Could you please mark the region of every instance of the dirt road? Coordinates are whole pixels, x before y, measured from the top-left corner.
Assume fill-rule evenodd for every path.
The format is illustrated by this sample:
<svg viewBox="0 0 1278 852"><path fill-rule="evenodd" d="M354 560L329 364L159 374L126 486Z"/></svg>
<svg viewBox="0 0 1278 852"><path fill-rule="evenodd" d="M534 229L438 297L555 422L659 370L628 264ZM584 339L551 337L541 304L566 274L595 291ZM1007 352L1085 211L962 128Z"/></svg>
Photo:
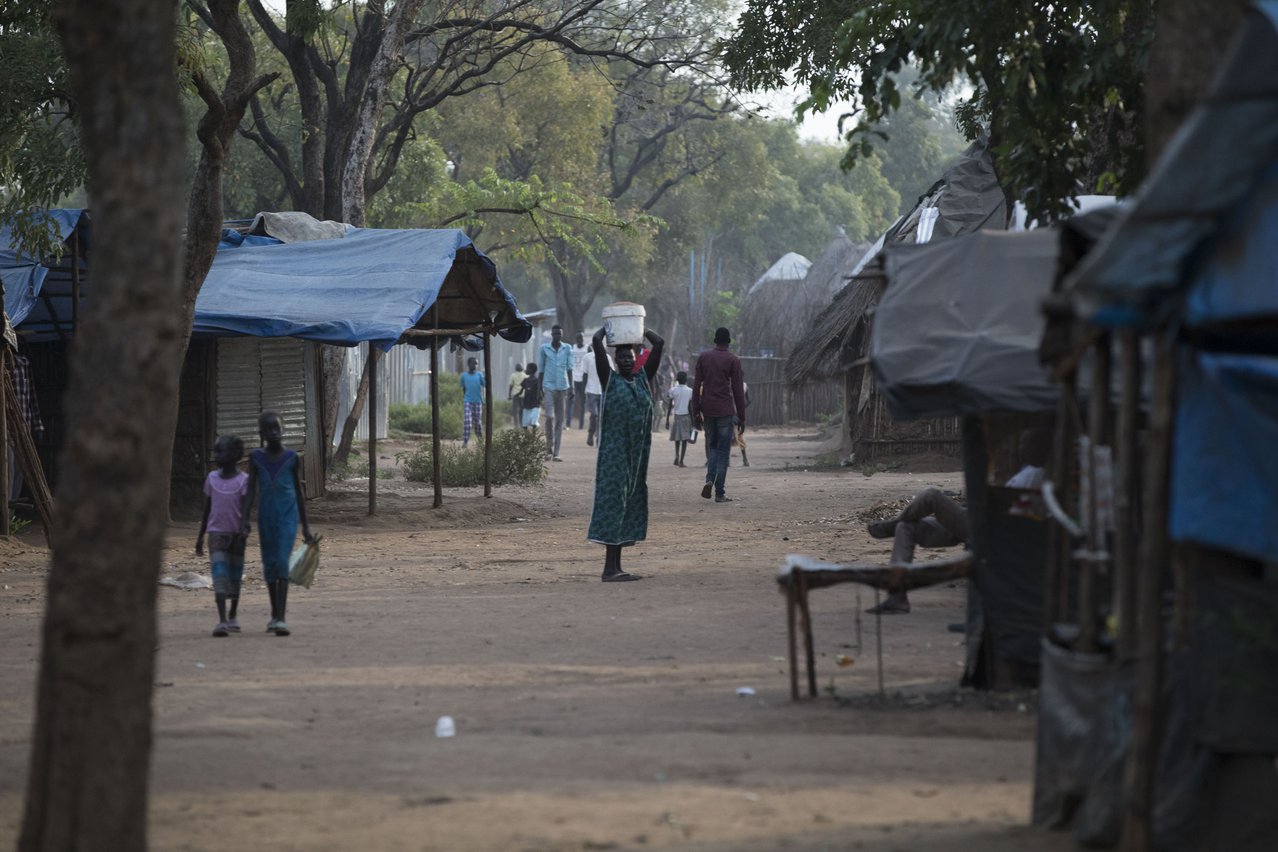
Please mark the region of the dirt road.
<svg viewBox="0 0 1278 852"><path fill-rule="evenodd" d="M313 504L314 527L325 536L320 580L290 598L288 639L262 633L269 612L261 582L248 584L241 613L243 635L214 640L212 593L162 588L150 845L159 850L641 850L1066 850L1067 838L1027 829L1035 727L1031 696L997 699L956 691L964 648L945 625L963 617L963 589L941 588L913 593L914 613L883 620L886 688L902 695L878 706L872 619L865 619L862 650L855 649L856 590L848 585L813 595L821 699L789 701L783 602L772 578L786 552L842 560L886 557L888 546L865 535L865 511L931 484L958 489L959 475L811 468L820 446L813 433L751 432L751 468L734 461L728 483L732 504L700 499L701 469L674 467L666 436L654 435L650 539L625 553L624 568L646 576L640 583L601 584L602 548L585 542L594 453L573 430L545 486L501 489L488 501L475 490L448 492L443 512L430 511L428 487L381 481L381 514L369 520L363 492L339 494ZM46 556L39 548L0 543L0 845L11 849L18 831L29 748ZM195 527L175 524L166 560L177 570L207 568L191 551ZM454 716L457 736L435 738L436 718ZM834 655L853 656L855 664L840 668Z"/></svg>

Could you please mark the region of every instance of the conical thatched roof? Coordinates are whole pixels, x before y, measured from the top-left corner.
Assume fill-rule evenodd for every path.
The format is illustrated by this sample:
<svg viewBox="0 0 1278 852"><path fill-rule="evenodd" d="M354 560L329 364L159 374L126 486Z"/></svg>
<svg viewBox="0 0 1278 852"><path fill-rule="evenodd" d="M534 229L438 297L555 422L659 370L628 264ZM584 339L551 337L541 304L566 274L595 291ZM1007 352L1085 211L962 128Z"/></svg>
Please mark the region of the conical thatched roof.
<svg viewBox="0 0 1278 852"><path fill-rule="evenodd" d="M755 281L747 292L747 296L753 293L772 282L799 282L804 280L813 263L804 256L791 251L780 258L762 275Z"/></svg>

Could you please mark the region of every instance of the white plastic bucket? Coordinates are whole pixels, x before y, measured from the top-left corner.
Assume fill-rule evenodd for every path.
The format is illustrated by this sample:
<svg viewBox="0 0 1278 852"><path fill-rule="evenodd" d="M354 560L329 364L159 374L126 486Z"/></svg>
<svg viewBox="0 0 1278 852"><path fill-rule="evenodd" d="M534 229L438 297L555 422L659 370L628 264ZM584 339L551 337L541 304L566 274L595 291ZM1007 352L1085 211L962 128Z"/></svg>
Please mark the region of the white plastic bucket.
<svg viewBox="0 0 1278 852"><path fill-rule="evenodd" d="M606 343L610 346L628 345L640 345L644 338L644 321L646 313L642 305L631 302L617 302L603 308L601 313L605 330Z"/></svg>

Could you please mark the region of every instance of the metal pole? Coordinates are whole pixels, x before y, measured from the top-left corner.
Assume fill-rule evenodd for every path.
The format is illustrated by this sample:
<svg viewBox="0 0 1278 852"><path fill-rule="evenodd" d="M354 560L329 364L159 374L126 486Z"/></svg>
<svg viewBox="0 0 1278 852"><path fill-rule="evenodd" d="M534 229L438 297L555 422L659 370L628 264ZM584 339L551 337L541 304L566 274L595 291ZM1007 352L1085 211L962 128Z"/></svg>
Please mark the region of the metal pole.
<svg viewBox="0 0 1278 852"><path fill-rule="evenodd" d="M493 429L493 378L491 370L491 343L493 339L489 332L485 332L483 353L485 382L484 437L484 497L492 497L491 464Z"/></svg>
<svg viewBox="0 0 1278 852"><path fill-rule="evenodd" d="M431 365L429 379L431 402L432 460L434 493L433 508L440 508L442 504L442 476L440 456L441 451L438 385L438 337L430 337Z"/></svg>
<svg viewBox="0 0 1278 852"><path fill-rule="evenodd" d="M369 424L369 484L368 488L369 502L368 515L374 515L376 511L377 452L377 379L378 367L373 345L370 340L367 356L369 360L368 420Z"/></svg>

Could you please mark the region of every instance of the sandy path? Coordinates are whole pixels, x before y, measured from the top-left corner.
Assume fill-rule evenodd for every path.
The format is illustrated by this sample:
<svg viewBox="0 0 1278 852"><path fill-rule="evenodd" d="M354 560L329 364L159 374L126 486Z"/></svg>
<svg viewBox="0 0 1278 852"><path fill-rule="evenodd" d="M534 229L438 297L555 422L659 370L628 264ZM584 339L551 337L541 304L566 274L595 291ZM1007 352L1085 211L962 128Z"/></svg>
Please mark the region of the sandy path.
<svg viewBox="0 0 1278 852"><path fill-rule="evenodd" d="M887 688L907 695L885 707L845 699L875 692L872 622L866 618L862 652L855 648L856 591L843 587L813 595L821 699L793 705L788 698L783 607L772 576L787 551L846 560L887 556L887 545L868 538L857 514L930 483L957 489L958 474L860 473L853 469L805 470L821 447L809 433L751 433L751 467L729 472L730 505L700 499L700 469L672 467L664 435L654 436L651 538L625 555L625 568L647 575L638 584L599 584L602 549L583 541L594 462L582 433L573 430L546 486L498 490L496 499L449 491L444 513L430 512L426 488L381 482L383 513L370 521L362 493L332 497L311 509L326 540L319 584L291 595L288 640L265 636L266 602L260 582L247 587L241 636L214 640L211 594L162 589L151 843L154 849L453 850L705 849L1064 850L1068 839L1027 829L1035 722L1031 706L966 694L959 705L908 698L955 688L964 648L945 625L962 617L963 590L943 587L914 594L914 614L884 620ZM45 554L7 544L0 557L0 844L8 848L16 838L29 743ZM189 550L195 528L175 524L168 561L180 567L202 567ZM458 736L435 739L435 719L454 715ZM835 665L836 652L857 658L850 668Z"/></svg>

